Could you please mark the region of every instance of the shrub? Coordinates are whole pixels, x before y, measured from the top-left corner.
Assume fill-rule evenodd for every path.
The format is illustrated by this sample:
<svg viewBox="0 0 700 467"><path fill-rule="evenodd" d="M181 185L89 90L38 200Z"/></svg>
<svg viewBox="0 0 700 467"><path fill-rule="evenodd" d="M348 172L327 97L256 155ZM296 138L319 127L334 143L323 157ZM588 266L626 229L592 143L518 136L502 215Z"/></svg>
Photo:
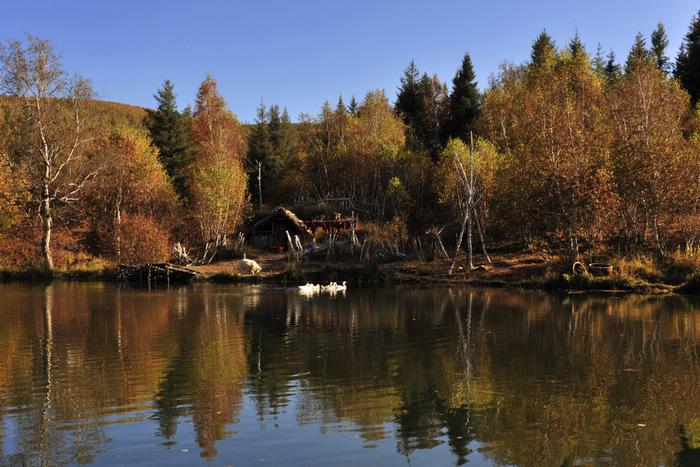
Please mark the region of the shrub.
<svg viewBox="0 0 700 467"><path fill-rule="evenodd" d="M137 214L133 215L122 214L121 224L114 224L107 230L99 233L104 250L106 254L121 263L135 264L153 262L163 262L169 259L171 255L171 244L168 234L153 218Z"/></svg>

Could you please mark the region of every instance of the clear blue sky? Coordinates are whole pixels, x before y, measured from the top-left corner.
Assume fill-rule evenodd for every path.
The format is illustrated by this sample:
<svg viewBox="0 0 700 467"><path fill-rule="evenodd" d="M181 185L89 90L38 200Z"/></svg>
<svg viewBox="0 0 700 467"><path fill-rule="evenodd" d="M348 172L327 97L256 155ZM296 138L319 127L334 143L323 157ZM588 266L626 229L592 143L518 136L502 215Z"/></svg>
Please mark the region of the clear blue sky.
<svg viewBox="0 0 700 467"><path fill-rule="evenodd" d="M436 74L449 85L466 51L470 54L481 90L502 61L527 62L533 41L544 28L560 47L566 45L577 30L589 53L594 54L600 42L606 55L611 49L623 63L638 31L648 38L660 20L664 23L670 42L667 53L673 62L692 18L700 8L698 0L615 0L575 1L562 0L528 1L519 0L487 1L406 0L402 1L263 0L242 2L222 0L119 0L17 0L4 3L0 17L1 39L22 38L25 33L51 40L56 50L62 52L65 68L91 79L101 99L152 108L156 106L153 95L166 79L173 81L180 108L193 103L199 85L209 72L217 81L225 101L242 122L254 122L260 101L286 108L294 121L300 113L318 114L325 100L335 106L341 93L347 104L354 94L359 103L369 90L383 89L393 103L402 74L412 59L421 73Z"/></svg>

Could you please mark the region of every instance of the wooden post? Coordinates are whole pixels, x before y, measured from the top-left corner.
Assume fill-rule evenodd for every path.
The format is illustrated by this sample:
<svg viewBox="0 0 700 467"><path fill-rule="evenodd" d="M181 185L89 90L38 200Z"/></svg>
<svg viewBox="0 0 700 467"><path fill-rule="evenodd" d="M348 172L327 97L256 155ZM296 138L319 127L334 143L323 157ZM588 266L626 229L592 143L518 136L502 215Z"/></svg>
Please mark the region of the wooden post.
<svg viewBox="0 0 700 467"><path fill-rule="evenodd" d="M284 230L287 238L287 242L289 250L292 254L295 259L297 258L296 251L290 235L288 230Z"/></svg>
<svg viewBox="0 0 700 467"><path fill-rule="evenodd" d="M263 204L262 195L261 173L262 162L256 160L258 167L258 175L257 177L258 181L259 201L259 206L262 211Z"/></svg>

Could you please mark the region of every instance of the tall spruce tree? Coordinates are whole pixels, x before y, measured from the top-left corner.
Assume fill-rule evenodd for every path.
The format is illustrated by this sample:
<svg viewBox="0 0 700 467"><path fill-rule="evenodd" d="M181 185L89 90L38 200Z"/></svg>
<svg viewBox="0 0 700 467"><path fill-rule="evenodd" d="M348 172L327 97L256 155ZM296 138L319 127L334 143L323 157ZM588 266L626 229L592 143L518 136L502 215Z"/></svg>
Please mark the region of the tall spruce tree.
<svg viewBox="0 0 700 467"><path fill-rule="evenodd" d="M467 141L470 129L473 121L478 115L480 107L480 94L477 87L471 59L469 53L465 53L460 69L458 69L452 81L452 88L449 98L449 120L447 124L447 132L449 137L462 139L462 141Z"/></svg>
<svg viewBox="0 0 700 467"><path fill-rule="evenodd" d="M532 44L531 58L530 65L533 66L539 66L554 57L556 49L555 43L546 31L547 30L543 30Z"/></svg>
<svg viewBox="0 0 700 467"><path fill-rule="evenodd" d="M177 95L173 92L174 86L170 81L166 79L162 88L158 90L154 97L158 105L156 110L147 110L145 123L154 145L159 149L160 159L180 196L186 196L186 170L193 157L193 146L190 140L189 129L192 111L188 108L182 113L178 111L176 99Z"/></svg>
<svg viewBox="0 0 700 467"><path fill-rule="evenodd" d="M630 73L635 64L639 61L648 60L652 58L651 52L647 49L646 45L646 41L642 33L640 32L635 36L635 41L628 55L627 60L625 64L625 73Z"/></svg>
<svg viewBox="0 0 700 467"><path fill-rule="evenodd" d="M621 75L622 71L621 66L615 62L616 58L615 54L612 49L607 56L607 61L604 69L606 78L608 83L612 83Z"/></svg>
<svg viewBox="0 0 700 467"><path fill-rule="evenodd" d="M251 189L250 192L256 194L258 204L262 206L263 200L263 188L266 177L263 177L263 168L267 172L267 168L266 159L272 151L272 146L268 126L268 116L267 109L262 98L260 104L257 110L257 114L255 124L248 137L247 163L248 167L250 183L256 186L256 190Z"/></svg>
<svg viewBox="0 0 700 467"><path fill-rule="evenodd" d="M596 50L596 54L592 61L592 65L597 74L601 77L605 77L605 62L603 56L603 48L600 42L598 42Z"/></svg>
<svg viewBox="0 0 700 467"><path fill-rule="evenodd" d="M356 115L358 110L358 104L354 95L353 95L351 99L351 101L348 108L348 112L352 115Z"/></svg>
<svg viewBox="0 0 700 467"><path fill-rule="evenodd" d="M574 36L570 41L568 45L568 49L571 54L572 58L577 58L582 54L586 54L585 44L581 41L580 36L577 29Z"/></svg>
<svg viewBox="0 0 700 467"><path fill-rule="evenodd" d="M271 106L268 112L269 132L272 151L268 160L268 174L274 183L279 176L280 172L289 158L293 156L296 148L296 136L295 131L285 107L280 115L279 105L275 105Z"/></svg>
<svg viewBox="0 0 700 467"><path fill-rule="evenodd" d="M257 190L250 190L256 193L260 205L265 200L279 201L276 197L276 189L282 169L287 160L294 155L296 148L296 134L286 108L281 113L278 105L271 105L268 110L262 101L257 110L256 123L248 138L248 151L247 156L251 183L257 186Z"/></svg>
<svg viewBox="0 0 700 467"><path fill-rule="evenodd" d="M669 41L663 23L659 22L656 29L651 33L651 54L656 63L658 69L667 74L669 71L669 59L665 54L666 48L668 47Z"/></svg>
<svg viewBox="0 0 700 467"><path fill-rule="evenodd" d="M679 79L683 87L687 90L690 95L692 104L695 105L700 99L700 12L693 16L689 30L682 42L676 61L674 76Z"/></svg>
<svg viewBox="0 0 700 467"><path fill-rule="evenodd" d="M426 102L426 98L431 84L431 79L425 73L421 76L412 59L400 80L401 84L395 104L395 110L406 125L406 133L407 145L416 152L428 151L431 145L432 137Z"/></svg>
<svg viewBox="0 0 700 467"><path fill-rule="evenodd" d="M425 94L425 84L422 80L419 72L413 60L404 72L404 76L400 80L401 83L395 104L395 109L400 117L406 124L414 129L419 126L423 125L423 121L425 117L425 104L424 100Z"/></svg>

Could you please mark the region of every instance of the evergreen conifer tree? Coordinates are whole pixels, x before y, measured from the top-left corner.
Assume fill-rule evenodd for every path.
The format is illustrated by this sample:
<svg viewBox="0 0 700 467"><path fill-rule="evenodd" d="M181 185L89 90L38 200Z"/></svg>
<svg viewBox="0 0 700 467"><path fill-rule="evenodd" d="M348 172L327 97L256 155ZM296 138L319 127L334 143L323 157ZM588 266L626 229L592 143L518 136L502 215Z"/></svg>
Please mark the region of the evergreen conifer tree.
<svg viewBox="0 0 700 467"><path fill-rule="evenodd" d="M398 114L407 125L413 126L420 122L424 117L425 112L424 93L424 87L418 70L415 65L413 59L404 72L404 76L400 80L401 83L395 104L395 109Z"/></svg>
<svg viewBox="0 0 700 467"><path fill-rule="evenodd" d="M480 107L480 94L477 87L471 59L469 54L465 53L462 63L461 68L457 70L456 74L452 82L452 88L449 98L449 120L447 124L447 132L449 137L455 138L460 137L463 141L467 141L467 136L474 120L478 115Z"/></svg>
<svg viewBox="0 0 700 467"><path fill-rule="evenodd" d="M404 72L404 76L400 80L401 83L395 104L395 109L397 113L407 126L407 145L418 151L425 150L430 147L431 135L426 106L426 99L427 91L431 84L431 79L425 74L421 76L413 60Z"/></svg>
<svg viewBox="0 0 700 467"><path fill-rule="evenodd" d="M605 62L603 58L603 48L599 41L596 50L596 54L592 62L593 67L598 75L601 77L605 77Z"/></svg>
<svg viewBox="0 0 700 467"><path fill-rule="evenodd" d="M263 185L264 178L262 177L263 171L263 167L267 168L266 160L268 156L272 151L272 146L269 133L267 109L262 98L260 104L257 110L257 114L255 124L248 137L247 161L251 184L257 185L257 190L250 189L250 191L257 194L259 199L257 201L261 206L263 201L262 196Z"/></svg>
<svg viewBox="0 0 700 467"><path fill-rule="evenodd" d="M178 112L176 100L177 95L173 92L174 86L169 80L165 80L163 88L158 90L154 97L158 105L156 110L148 110L145 123L153 143L159 150L161 162L172 180L176 189L181 196L186 196L185 177L186 169L193 156L193 146L190 140L189 131L189 126L191 118L191 112L188 107L184 113Z"/></svg>
<svg viewBox="0 0 700 467"><path fill-rule="evenodd" d="M270 198L275 201L276 188L282 168L287 160L294 155L296 147L296 134L286 108L281 113L278 105L273 105L267 108L262 100L257 110L256 122L248 138L248 150L247 157L251 182L257 186L258 190L250 190L255 193L259 203Z"/></svg>
<svg viewBox="0 0 700 467"><path fill-rule="evenodd" d="M336 109L336 110L340 115L344 115L347 113L347 109L345 105L341 94L339 97L338 103Z"/></svg>
<svg viewBox="0 0 700 467"><path fill-rule="evenodd" d="M351 99L351 101L348 108L348 112L352 115L356 115L357 114L358 104L354 95L353 95Z"/></svg>
<svg viewBox="0 0 700 467"><path fill-rule="evenodd" d="M694 14L688 32L684 38L677 58L674 72L674 76L679 79L683 87L687 90L690 95L692 104L695 105L700 99L700 16Z"/></svg>
<svg viewBox="0 0 700 467"><path fill-rule="evenodd" d="M652 57L651 53L646 47L646 41L642 33L640 31L635 38L635 42L630 51L628 55L627 60L625 64L625 73L629 73L636 62L643 60L650 60Z"/></svg>
<svg viewBox="0 0 700 467"><path fill-rule="evenodd" d="M665 73L668 73L669 69L669 58L665 55L665 51L669 43L669 41L663 23L659 22L656 29L652 32L651 39L651 53L652 57L655 61L658 68Z"/></svg>
<svg viewBox="0 0 700 467"><path fill-rule="evenodd" d="M545 30L543 30L532 44L531 59L530 66L538 66L544 63L554 56L555 52L555 43Z"/></svg>
<svg viewBox="0 0 700 467"><path fill-rule="evenodd" d="M616 56L612 49L607 56L607 61L605 67L605 74L608 82L612 82L616 79L621 75L621 66L615 63Z"/></svg>
<svg viewBox="0 0 700 467"><path fill-rule="evenodd" d="M581 54L586 52L585 48L585 44L581 41L580 36L577 29L575 35L570 41L568 45L569 52L571 53L572 58L576 58Z"/></svg>

